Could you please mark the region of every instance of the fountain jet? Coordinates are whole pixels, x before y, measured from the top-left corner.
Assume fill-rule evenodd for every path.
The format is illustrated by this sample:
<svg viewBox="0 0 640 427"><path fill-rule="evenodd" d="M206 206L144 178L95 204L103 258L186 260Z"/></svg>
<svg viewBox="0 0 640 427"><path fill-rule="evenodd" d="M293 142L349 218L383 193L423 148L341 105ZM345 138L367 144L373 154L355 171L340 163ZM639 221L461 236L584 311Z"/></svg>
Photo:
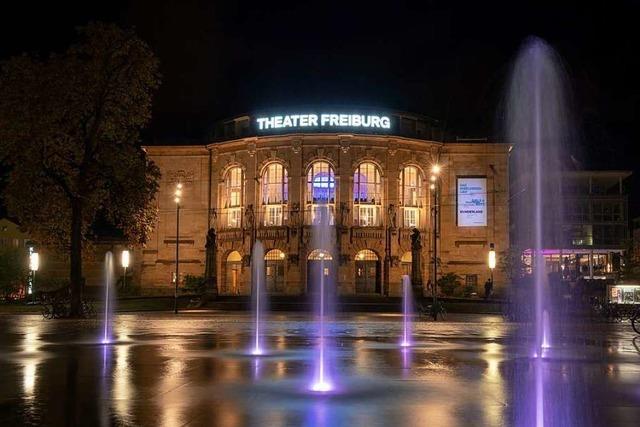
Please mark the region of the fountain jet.
<svg viewBox="0 0 640 427"><path fill-rule="evenodd" d="M411 332L412 326L411 321L411 317L413 313L412 304L412 300L411 281L409 275L402 275L403 299L403 332L401 341L400 345L403 347L407 347L411 346L412 342Z"/></svg>
<svg viewBox="0 0 640 427"><path fill-rule="evenodd" d="M252 255L252 296L254 320L254 333L251 351L251 354L257 356L263 355L265 352L263 340L264 328L264 314L266 310L265 274L264 257L264 248L262 242L258 241L254 244Z"/></svg>
<svg viewBox="0 0 640 427"><path fill-rule="evenodd" d="M108 251L105 255L104 286L105 290L104 307L104 316L103 333L102 344L109 344L112 340L112 301L113 297L112 293L112 289L114 273L114 258L112 252Z"/></svg>
<svg viewBox="0 0 640 427"><path fill-rule="evenodd" d="M557 314L552 308L549 279L545 264L544 247L562 247L562 230L557 227L563 219L563 200L561 192L562 153L570 142L564 76L560 61L554 50L539 38L530 38L524 44L514 64L507 101L506 126L508 140L514 147L512 181L514 224L517 235L512 244L516 247L529 250L532 258L533 295L523 297L534 302L533 324L534 384L535 404L525 410L528 424L542 426L566 403L545 396L543 369L543 350L550 348L550 313Z"/></svg>
<svg viewBox="0 0 640 427"><path fill-rule="evenodd" d="M317 290L316 294L317 298L317 325L318 329L317 344L317 355L315 359L314 377L309 389L314 392L325 393L331 391L334 387L330 372L331 366L331 352L326 331L331 306L329 299L333 293L331 287L335 283L329 283L329 270L334 267L331 265L332 255L325 249L330 247L331 237L333 231L331 215L327 206L318 213L314 228L314 242L319 249L315 261L319 263Z"/></svg>

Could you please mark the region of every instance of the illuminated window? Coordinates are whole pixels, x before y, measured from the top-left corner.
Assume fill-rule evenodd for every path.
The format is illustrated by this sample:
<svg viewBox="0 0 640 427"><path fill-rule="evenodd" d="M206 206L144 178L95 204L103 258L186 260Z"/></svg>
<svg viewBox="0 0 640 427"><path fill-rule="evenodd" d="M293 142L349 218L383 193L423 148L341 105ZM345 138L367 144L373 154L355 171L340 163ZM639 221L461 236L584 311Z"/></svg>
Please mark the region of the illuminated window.
<svg viewBox="0 0 640 427"><path fill-rule="evenodd" d="M243 170L239 167L231 167L226 173L224 179L224 200L222 205L226 212L226 226L229 228L240 228L241 226L242 205L243 201L244 185L244 178Z"/></svg>
<svg viewBox="0 0 640 427"><path fill-rule="evenodd" d="M325 161L317 161L311 164L307 174L307 181L306 202L308 215L307 223L314 224L320 224L324 217L330 225L334 225L335 199L335 175L333 169L329 163Z"/></svg>
<svg viewBox="0 0 640 427"><path fill-rule="evenodd" d="M403 224L404 228L419 228L420 208L406 207L403 210Z"/></svg>
<svg viewBox="0 0 640 427"><path fill-rule="evenodd" d="M332 258L331 254L327 251L319 249L314 249L308 256L308 260L332 260Z"/></svg>
<svg viewBox="0 0 640 427"><path fill-rule="evenodd" d="M354 173L353 184L354 212L354 224L360 226L379 226L381 223L382 183L381 174L378 167L374 164L370 162L364 162L357 167Z"/></svg>
<svg viewBox="0 0 640 427"><path fill-rule="evenodd" d="M288 177L287 170L279 163L270 163L265 168L262 177L262 201L264 208L264 226L281 226L286 219L287 206L288 200Z"/></svg>
<svg viewBox="0 0 640 427"><path fill-rule="evenodd" d="M399 199L403 212L402 216L403 220L403 228L419 228L420 224L420 218L422 210L423 190L423 182L422 175L418 168L414 166L407 166L402 169L399 178Z"/></svg>

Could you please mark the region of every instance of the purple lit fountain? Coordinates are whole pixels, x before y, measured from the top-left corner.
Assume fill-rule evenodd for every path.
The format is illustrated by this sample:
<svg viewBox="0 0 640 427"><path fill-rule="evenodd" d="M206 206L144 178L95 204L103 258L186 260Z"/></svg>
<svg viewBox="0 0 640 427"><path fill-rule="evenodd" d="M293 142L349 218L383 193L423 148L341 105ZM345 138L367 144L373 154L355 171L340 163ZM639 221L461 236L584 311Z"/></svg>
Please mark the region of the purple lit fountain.
<svg viewBox="0 0 640 427"><path fill-rule="evenodd" d="M264 248L262 242L258 241L254 244L251 261L252 267L252 300L254 319L254 334L252 342L251 354L255 356L260 356L265 354L263 338L264 328L264 314L266 311L266 304L267 302L265 288Z"/></svg>
<svg viewBox="0 0 640 427"><path fill-rule="evenodd" d="M544 248L561 248L563 231L560 227L564 200L561 193L562 161L569 151L568 146L571 142L564 72L558 54L543 41L537 38L530 38L524 44L513 66L506 107L506 132L509 143L513 144L511 183L513 225L517 231L511 244L519 250L531 249L532 281L513 287L513 300L522 320L530 321L519 326L531 329L516 334L516 340L527 335L533 339L527 342L527 354L533 354L534 358L515 362L513 377L515 385L514 425L557 426L584 425L586 411L578 409L582 406L589 406L587 402L579 403L576 399L584 400L579 387L580 376L559 378L555 372L562 357L575 355L560 355L557 341L561 339L561 329L571 321L555 304L556 300L551 297L551 289L560 285L558 278L545 264ZM532 316L529 309L533 305Z"/></svg>
<svg viewBox="0 0 640 427"><path fill-rule="evenodd" d="M104 306L103 337L101 342L104 344L109 344L112 340L112 301L113 299L112 290L114 274L114 258L112 252L108 251L105 255L104 286L105 289Z"/></svg>
<svg viewBox="0 0 640 427"><path fill-rule="evenodd" d="M317 351L314 360L314 369L312 382L309 388L312 392L324 393L332 391L334 387L331 372L332 349L330 347L330 339L327 333L327 327L330 318L331 300L334 293L332 287L336 285L330 279L333 266L331 253L327 250L331 245L334 229L333 225L332 214L327 206L323 206L315 213L316 217L314 219L313 240L318 249L314 251L313 261L317 266L311 271L316 275L312 292L316 299L317 333Z"/></svg>
<svg viewBox="0 0 640 427"><path fill-rule="evenodd" d="M402 275L403 300L403 329L402 338L400 344L403 347L407 347L411 346L412 342L411 332L412 326L411 321L411 317L413 314L412 304L412 300L411 281L409 275Z"/></svg>

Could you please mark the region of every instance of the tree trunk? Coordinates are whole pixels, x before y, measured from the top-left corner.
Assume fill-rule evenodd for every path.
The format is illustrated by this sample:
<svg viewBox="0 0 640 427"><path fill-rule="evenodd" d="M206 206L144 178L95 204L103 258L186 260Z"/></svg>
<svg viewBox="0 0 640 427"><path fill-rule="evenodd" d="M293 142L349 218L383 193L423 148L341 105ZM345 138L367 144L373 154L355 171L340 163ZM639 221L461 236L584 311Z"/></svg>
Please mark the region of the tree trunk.
<svg viewBox="0 0 640 427"><path fill-rule="evenodd" d="M71 230L70 272L70 280L71 300L70 315L73 317L79 317L83 315L81 306L83 285L82 270L82 204L80 200L74 199L72 203Z"/></svg>

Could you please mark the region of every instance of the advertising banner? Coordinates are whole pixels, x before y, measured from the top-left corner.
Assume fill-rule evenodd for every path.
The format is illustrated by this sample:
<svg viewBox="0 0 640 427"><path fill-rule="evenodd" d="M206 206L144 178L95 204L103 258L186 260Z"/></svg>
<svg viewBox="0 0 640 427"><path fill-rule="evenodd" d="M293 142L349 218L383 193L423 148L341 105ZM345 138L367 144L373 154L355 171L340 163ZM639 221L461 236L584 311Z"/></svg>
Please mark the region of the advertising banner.
<svg viewBox="0 0 640 427"><path fill-rule="evenodd" d="M487 179L484 177L458 177L457 182L457 225L460 227L478 227L487 225L487 193L486 189Z"/></svg>

